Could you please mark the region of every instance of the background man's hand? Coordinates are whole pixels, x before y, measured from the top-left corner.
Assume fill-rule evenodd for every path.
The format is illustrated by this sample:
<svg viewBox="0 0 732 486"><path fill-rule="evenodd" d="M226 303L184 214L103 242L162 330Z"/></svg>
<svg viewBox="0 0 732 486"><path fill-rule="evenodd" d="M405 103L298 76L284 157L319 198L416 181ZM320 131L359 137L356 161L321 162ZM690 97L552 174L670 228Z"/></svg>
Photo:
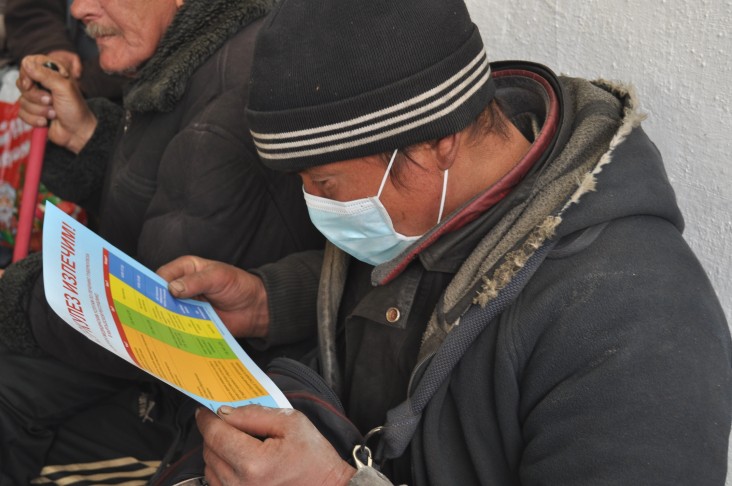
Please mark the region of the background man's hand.
<svg viewBox="0 0 732 486"><path fill-rule="evenodd" d="M181 298L202 297L210 302L231 333L236 337L266 337L269 323L268 301L265 288L260 278L234 266L193 256L183 256L161 267L157 272L162 278L169 282L169 290L174 297Z"/></svg>
<svg viewBox="0 0 732 486"><path fill-rule="evenodd" d="M92 136L97 124L96 118L87 105L76 81L70 77L68 69L63 65L58 65L59 73L43 66L43 62L52 61L50 57L42 55L34 55L23 58L16 84L21 93L19 117L35 128L49 126L48 136L51 141L75 153L79 152ZM40 88L34 83L40 83L46 90Z"/></svg>
<svg viewBox="0 0 732 486"><path fill-rule="evenodd" d="M324 486L342 486L348 483L356 471L342 459L331 445L305 416L298 411L287 409L276 409L253 405L233 409L229 407L221 407L218 416L205 409L199 409L196 420L204 439L204 459L206 463L205 477L212 486L229 485L245 485L268 486L273 485Z"/></svg>

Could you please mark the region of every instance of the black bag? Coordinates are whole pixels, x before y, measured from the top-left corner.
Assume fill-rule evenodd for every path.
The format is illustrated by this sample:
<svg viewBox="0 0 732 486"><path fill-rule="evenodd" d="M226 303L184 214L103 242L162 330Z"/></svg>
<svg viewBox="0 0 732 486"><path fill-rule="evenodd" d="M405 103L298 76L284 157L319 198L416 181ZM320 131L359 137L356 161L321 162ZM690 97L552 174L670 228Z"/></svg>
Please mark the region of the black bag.
<svg viewBox="0 0 732 486"><path fill-rule="evenodd" d="M347 418L339 398L318 373L303 363L290 358L277 357L266 367L265 371L295 409L304 414L333 446L343 459L352 463L353 449L362 442L362 435L353 423ZM178 445L171 455L180 455L179 459L160 470L150 482L151 486L165 486L206 484L203 478L204 464L202 454L202 439L193 420L193 415L196 405L191 401L180 415L182 420L187 416L192 426L190 430L185 432L186 437L184 441L178 441ZM168 464L169 460L162 463Z"/></svg>
<svg viewBox="0 0 732 486"><path fill-rule="evenodd" d="M301 362L286 358L275 358L265 370L268 375L283 393L294 408L306 415L309 419L338 452L344 460L351 462L354 447L362 442L363 438L356 426L346 417L344 408L339 398L318 373Z"/></svg>

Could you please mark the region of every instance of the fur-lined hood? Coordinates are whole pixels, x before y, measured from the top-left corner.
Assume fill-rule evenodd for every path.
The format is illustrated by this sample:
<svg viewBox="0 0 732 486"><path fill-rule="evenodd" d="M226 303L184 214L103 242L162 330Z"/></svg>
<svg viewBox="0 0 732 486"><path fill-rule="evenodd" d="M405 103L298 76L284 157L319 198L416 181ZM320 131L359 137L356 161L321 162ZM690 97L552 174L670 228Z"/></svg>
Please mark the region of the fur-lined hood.
<svg viewBox="0 0 732 486"><path fill-rule="evenodd" d="M274 0L186 0L163 37L159 46L152 58L144 65L138 76L132 83L124 99L124 107L134 112L171 111L184 94L188 81L193 73L230 38L244 27L267 14L274 4Z"/></svg>
<svg viewBox="0 0 732 486"><path fill-rule="evenodd" d="M528 194L512 207L482 240L451 282L428 326L423 343L422 357L432 351L459 321L459 317L470 304L487 305L506 287L534 253L547 239L557 239L601 225L615 219L638 214L653 214L668 220L682 230L683 220L657 150L639 128L644 115L639 112L637 99L632 87L603 80L593 81L566 77L559 80L560 96L564 101L562 119L557 136L557 142L548 158L549 162L536 173L523 182L521 190ZM613 164L617 160L622 160L622 166L617 171Z"/></svg>

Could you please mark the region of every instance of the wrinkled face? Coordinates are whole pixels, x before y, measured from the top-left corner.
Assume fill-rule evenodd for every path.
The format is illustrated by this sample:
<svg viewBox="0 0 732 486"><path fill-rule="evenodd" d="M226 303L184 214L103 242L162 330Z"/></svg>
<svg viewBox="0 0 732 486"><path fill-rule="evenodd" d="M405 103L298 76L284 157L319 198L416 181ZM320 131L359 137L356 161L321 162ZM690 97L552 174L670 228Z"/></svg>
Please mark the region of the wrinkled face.
<svg viewBox="0 0 732 486"><path fill-rule="evenodd" d="M95 39L100 52L100 65L104 71L124 74L134 74L154 53L163 35L171 23L176 12L184 0L74 0L71 6L71 14L85 25L89 35Z"/></svg>

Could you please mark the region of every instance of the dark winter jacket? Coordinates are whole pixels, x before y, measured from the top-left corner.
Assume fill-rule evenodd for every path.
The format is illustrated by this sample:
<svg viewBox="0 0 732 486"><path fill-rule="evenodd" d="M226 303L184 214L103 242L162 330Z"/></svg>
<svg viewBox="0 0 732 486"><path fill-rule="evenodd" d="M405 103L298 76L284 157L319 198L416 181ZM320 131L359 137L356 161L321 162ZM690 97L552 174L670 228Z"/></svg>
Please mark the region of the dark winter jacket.
<svg viewBox="0 0 732 486"><path fill-rule="evenodd" d="M275 261L288 253L322 247L322 238L309 222L298 175L273 172L262 166L252 145L244 115L253 42L259 23L251 23L265 14L270 6L268 0L189 0L182 6L153 58L148 61L124 98L124 109L106 100L93 100L91 105L100 123L91 139L78 156L50 144L43 177L48 188L61 197L82 204L98 220L97 233L153 270L181 255L192 254L248 268ZM15 314L0 316L4 336L15 335L10 343L18 349L33 350L33 336L45 350L88 369L105 370L104 363L112 362L110 373L125 373L113 367L119 361L63 324L46 305L41 278L30 280L17 267L30 267L29 263L9 267L1 283L15 307ZM28 335L28 319L34 336ZM89 347L87 354L78 351Z"/></svg>
<svg viewBox="0 0 732 486"><path fill-rule="evenodd" d="M386 412L404 401L444 340L459 327L467 308L494 305L539 247L555 245L515 299L478 336L429 402L405 455L383 465L388 480L367 467L358 472L351 485L402 483L413 485L667 485L672 484L725 485L732 404L732 347L725 317L703 269L681 236L683 221L657 149L642 131L633 93L626 86L555 77L543 67L532 65L493 65L499 96L512 120L534 144L527 157L533 168L505 199L494 205L495 198L509 181L504 179L457 211L399 257L376 268L340 256L339 250L327 249L320 282L319 325L323 374L328 381L339 383L347 414L364 433L386 422ZM292 300L295 282L314 296L322 253L293 255L257 270L267 285L272 322L269 340L274 343L313 332L315 309L306 305L307 299ZM381 433L368 445L375 451Z"/></svg>
<svg viewBox="0 0 732 486"><path fill-rule="evenodd" d="M82 26L68 14L68 0L7 0L4 16L6 35L6 47L11 60L18 63L25 56L36 54L47 54L58 49L78 53L82 62L82 75L80 81L81 92L87 97L103 97L117 100L121 99L123 88L127 81L124 77L104 73L99 65L98 56L93 40L85 36Z"/></svg>

